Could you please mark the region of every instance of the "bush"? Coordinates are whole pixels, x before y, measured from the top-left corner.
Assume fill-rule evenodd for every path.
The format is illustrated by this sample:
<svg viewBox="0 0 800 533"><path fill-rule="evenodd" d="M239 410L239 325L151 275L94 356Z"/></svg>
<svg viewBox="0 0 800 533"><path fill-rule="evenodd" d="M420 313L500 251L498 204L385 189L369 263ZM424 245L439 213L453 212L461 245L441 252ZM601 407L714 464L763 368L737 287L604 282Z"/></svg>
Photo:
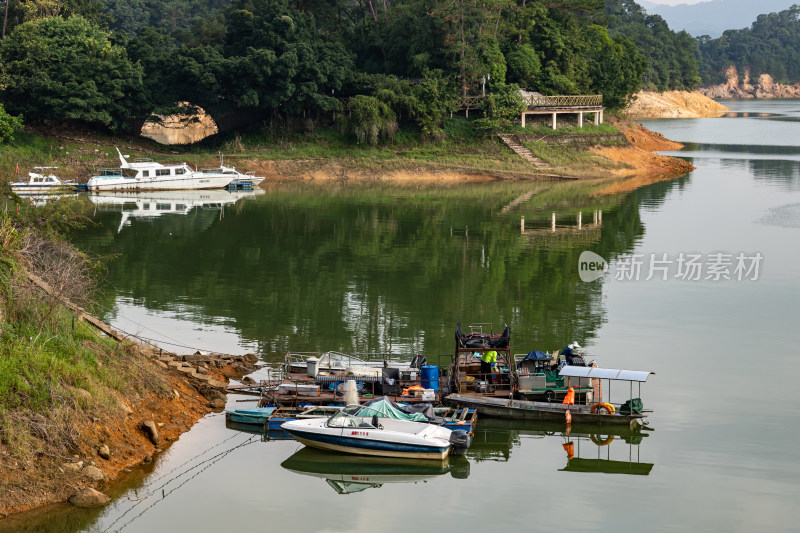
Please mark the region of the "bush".
<svg viewBox="0 0 800 533"><path fill-rule="evenodd" d="M22 116L15 116L8 114L2 104L0 104L0 143L13 142L14 139L13 134L18 131L21 131L23 126L22 121Z"/></svg>

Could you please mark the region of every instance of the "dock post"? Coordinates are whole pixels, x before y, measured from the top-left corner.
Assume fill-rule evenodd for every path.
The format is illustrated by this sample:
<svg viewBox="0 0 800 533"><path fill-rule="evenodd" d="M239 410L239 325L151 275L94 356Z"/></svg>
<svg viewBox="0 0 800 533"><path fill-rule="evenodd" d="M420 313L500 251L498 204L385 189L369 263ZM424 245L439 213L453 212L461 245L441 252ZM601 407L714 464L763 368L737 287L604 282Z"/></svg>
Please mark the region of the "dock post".
<svg viewBox="0 0 800 533"><path fill-rule="evenodd" d="M594 124L595 126L599 125L599 113L600 112L596 111L594 113Z"/></svg>
<svg viewBox="0 0 800 533"><path fill-rule="evenodd" d="M602 225L602 210L598 210L598 223Z"/></svg>
<svg viewBox="0 0 800 533"><path fill-rule="evenodd" d="M524 233L525 229L525 218L523 215L521 218L520 229L521 233Z"/></svg>
<svg viewBox="0 0 800 533"><path fill-rule="evenodd" d="M551 231L555 232L556 226L556 213L554 212L552 212L551 219Z"/></svg>
<svg viewBox="0 0 800 533"><path fill-rule="evenodd" d="M524 128L526 127L526 113L524 112L522 112L521 117L521 127Z"/></svg>
<svg viewBox="0 0 800 533"><path fill-rule="evenodd" d="M580 212L578 212L577 217L577 225L578 229L581 229L582 223L582 213Z"/></svg>
<svg viewBox="0 0 800 533"><path fill-rule="evenodd" d="M579 115L578 119L578 124L579 128L582 128L583 126L583 112L581 111L579 111L578 115Z"/></svg>
<svg viewBox="0 0 800 533"><path fill-rule="evenodd" d="M596 226L598 223L598 213L596 209L594 212L593 210L593 224Z"/></svg>
<svg viewBox="0 0 800 533"><path fill-rule="evenodd" d="M552 129L555 130L557 129L556 119L556 115L557 115L554 111L552 114Z"/></svg>

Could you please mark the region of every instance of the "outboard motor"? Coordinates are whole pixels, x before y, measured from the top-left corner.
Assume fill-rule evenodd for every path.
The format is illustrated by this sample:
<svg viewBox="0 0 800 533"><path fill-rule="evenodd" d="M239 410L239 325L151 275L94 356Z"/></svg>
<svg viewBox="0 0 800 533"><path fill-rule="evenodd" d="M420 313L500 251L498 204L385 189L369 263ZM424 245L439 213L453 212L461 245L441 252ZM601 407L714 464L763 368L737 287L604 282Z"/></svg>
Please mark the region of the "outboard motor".
<svg viewBox="0 0 800 533"><path fill-rule="evenodd" d="M468 432L461 430L453 430L449 439L452 453L458 455L464 454L471 444L471 438Z"/></svg>

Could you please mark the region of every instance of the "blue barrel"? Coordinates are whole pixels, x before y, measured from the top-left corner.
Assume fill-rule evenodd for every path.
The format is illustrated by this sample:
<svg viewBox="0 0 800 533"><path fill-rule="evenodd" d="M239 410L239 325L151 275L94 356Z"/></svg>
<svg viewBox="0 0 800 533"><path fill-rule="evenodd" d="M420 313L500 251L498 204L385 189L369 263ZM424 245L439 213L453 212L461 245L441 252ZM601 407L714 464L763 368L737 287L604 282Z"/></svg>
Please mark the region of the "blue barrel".
<svg viewBox="0 0 800 533"><path fill-rule="evenodd" d="M426 389L432 389L438 392L439 388L439 375L438 366L434 365L423 365L421 368L421 386Z"/></svg>

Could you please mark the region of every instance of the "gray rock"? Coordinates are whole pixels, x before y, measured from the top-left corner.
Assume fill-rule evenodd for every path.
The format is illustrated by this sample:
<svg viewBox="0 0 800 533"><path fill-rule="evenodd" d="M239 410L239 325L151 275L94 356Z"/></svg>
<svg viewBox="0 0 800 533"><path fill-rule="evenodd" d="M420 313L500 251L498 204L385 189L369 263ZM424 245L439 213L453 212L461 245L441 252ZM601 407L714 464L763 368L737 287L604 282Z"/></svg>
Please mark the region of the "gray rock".
<svg viewBox="0 0 800 533"><path fill-rule="evenodd" d="M103 444L98 450L98 455L102 458L108 460L110 457L110 452L109 447L105 444Z"/></svg>
<svg viewBox="0 0 800 533"><path fill-rule="evenodd" d="M196 372L199 374L208 374L208 372L207 368L201 366L197 368Z"/></svg>
<svg viewBox="0 0 800 533"><path fill-rule="evenodd" d="M83 461L77 461L79 462L66 463L62 465L65 470L68 471L72 472L76 472L80 471L83 466Z"/></svg>
<svg viewBox="0 0 800 533"><path fill-rule="evenodd" d="M240 381L244 384L255 384L256 382L253 378L249 376L246 376Z"/></svg>
<svg viewBox="0 0 800 533"><path fill-rule="evenodd" d="M153 460L152 456L145 456L142 462L145 463L151 463Z"/></svg>
<svg viewBox="0 0 800 533"><path fill-rule="evenodd" d="M196 354L187 355L183 356L183 360L186 362L198 363L203 362L208 362L212 361L212 357L207 354L196 353Z"/></svg>
<svg viewBox="0 0 800 533"><path fill-rule="evenodd" d="M105 480L105 475L99 468L90 465L85 467L81 470L82 474L83 474L93 481L100 482Z"/></svg>
<svg viewBox="0 0 800 533"><path fill-rule="evenodd" d="M69 497L69 502L78 507L93 507L105 505L110 501L110 497L103 493L89 487L78 490Z"/></svg>
<svg viewBox="0 0 800 533"><path fill-rule="evenodd" d="M140 428L149 439L152 443L157 445L160 441L160 437L158 429L156 423L152 420L149 419L140 421Z"/></svg>
<svg viewBox="0 0 800 533"><path fill-rule="evenodd" d="M258 362L259 360L258 356L256 354L248 353L243 356L243 360L249 364L254 364Z"/></svg>

